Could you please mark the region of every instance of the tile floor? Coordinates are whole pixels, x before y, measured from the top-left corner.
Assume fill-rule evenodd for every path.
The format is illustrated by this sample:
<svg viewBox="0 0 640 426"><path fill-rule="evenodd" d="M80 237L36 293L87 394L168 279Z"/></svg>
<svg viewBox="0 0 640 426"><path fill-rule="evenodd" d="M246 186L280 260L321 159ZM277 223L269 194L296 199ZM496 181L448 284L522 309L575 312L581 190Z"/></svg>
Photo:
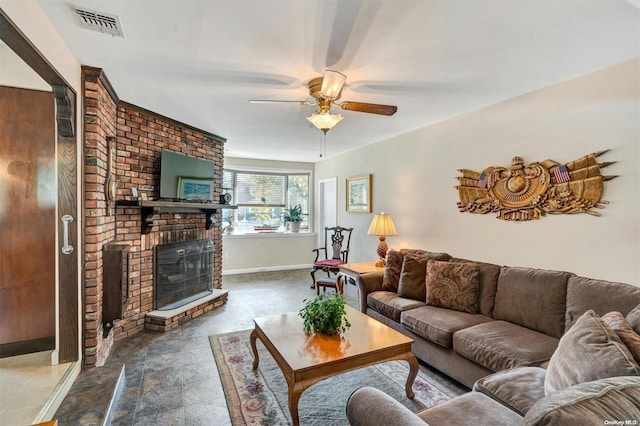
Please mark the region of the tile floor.
<svg viewBox="0 0 640 426"><path fill-rule="evenodd" d="M229 415L214 359L209 345L208 336L218 334L249 329L253 328L253 318L300 310L305 299L315 297L315 290L310 289L309 270L300 270L223 276L223 288L229 290L229 296L226 304L196 319L186 323L170 333L142 332L117 342L106 366L125 364L126 380L112 416L112 426L150 425L230 425ZM18 397L20 390L14 394L6 384L11 372L11 368L0 368L0 415L6 414L7 407L18 410L21 401L33 399ZM346 285L345 296L351 306L357 306L357 289L352 285ZM16 426L29 425L26 421L4 421L5 417L0 417L0 424ZM96 386L97 398L106 398L108 394L106 390ZM13 391L22 385L15 384ZM65 373L60 367L60 376Z"/></svg>
<svg viewBox="0 0 640 426"><path fill-rule="evenodd" d="M225 399L207 336L253 328L253 318L300 310L303 305L303 299L315 297L315 290L310 289L311 280L309 270L271 272L223 276L223 288L230 291L227 304L183 325L170 333L143 332L117 343L108 363L124 363L126 374L125 386L115 408L112 425L230 425ZM355 306L357 301L357 289L350 284L344 291L349 305Z"/></svg>
<svg viewBox="0 0 640 426"><path fill-rule="evenodd" d="M5 358L0 358L0 425L22 426L31 424L71 364L51 365L51 351L42 352Z"/></svg>

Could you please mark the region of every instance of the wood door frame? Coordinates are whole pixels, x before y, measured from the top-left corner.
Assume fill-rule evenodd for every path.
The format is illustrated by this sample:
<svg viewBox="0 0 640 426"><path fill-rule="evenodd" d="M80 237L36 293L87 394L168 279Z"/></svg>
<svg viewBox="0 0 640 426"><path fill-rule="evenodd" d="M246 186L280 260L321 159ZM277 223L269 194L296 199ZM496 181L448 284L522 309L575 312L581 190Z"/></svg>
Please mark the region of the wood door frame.
<svg viewBox="0 0 640 426"><path fill-rule="evenodd" d="M44 80L51 85L56 101L56 119L57 123L56 146L57 187L57 216L70 215L77 221L77 167L76 104L77 96L72 87L58 72L0 8L0 39ZM77 226L69 226L69 239L76 247L74 253L69 255L57 254L58 277L58 328L57 332L58 348L58 359L60 363L77 361L79 356L78 263L77 250L81 247L78 239ZM60 246L63 240L63 228L58 221L57 246Z"/></svg>

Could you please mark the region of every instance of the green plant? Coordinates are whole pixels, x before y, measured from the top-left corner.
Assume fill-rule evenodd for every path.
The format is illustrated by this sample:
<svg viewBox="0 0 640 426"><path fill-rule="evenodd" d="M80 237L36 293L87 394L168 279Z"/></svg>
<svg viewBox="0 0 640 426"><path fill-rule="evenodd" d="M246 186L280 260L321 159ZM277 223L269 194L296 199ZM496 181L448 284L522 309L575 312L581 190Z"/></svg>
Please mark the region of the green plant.
<svg viewBox="0 0 640 426"><path fill-rule="evenodd" d="M304 329L308 332L318 332L330 335L340 332L344 332L352 326L346 317L345 305L345 301L343 297L335 292L328 294L322 294L311 300L305 299L306 305L299 311L299 315L303 318Z"/></svg>
<svg viewBox="0 0 640 426"><path fill-rule="evenodd" d="M302 220L302 208L300 204L298 204L295 206L285 210L284 221L287 222L301 222Z"/></svg>

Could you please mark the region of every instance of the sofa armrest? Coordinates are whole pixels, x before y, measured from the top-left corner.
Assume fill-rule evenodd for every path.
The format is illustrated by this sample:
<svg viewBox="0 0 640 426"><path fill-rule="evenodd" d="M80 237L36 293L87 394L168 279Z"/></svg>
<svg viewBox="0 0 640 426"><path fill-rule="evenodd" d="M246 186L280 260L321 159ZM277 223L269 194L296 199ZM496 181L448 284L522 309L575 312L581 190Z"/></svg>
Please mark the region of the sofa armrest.
<svg viewBox="0 0 640 426"><path fill-rule="evenodd" d="M358 289L360 308L360 312L367 314L367 295L372 292L382 290L382 284L384 273L384 271L376 271L360 275L359 279L355 279Z"/></svg>
<svg viewBox="0 0 640 426"><path fill-rule="evenodd" d="M395 426L399 425L408 426L426 426L425 422L403 405L383 392L373 387L362 387L353 392L350 396L347 402L346 412L349 423L353 426Z"/></svg>
<svg viewBox="0 0 640 426"><path fill-rule="evenodd" d="M640 376L620 376L582 383L563 390L555 391L539 401L530 408L523 420L523 425L534 426L570 424L581 425L591 424L595 425L612 424L638 424L640 420Z"/></svg>

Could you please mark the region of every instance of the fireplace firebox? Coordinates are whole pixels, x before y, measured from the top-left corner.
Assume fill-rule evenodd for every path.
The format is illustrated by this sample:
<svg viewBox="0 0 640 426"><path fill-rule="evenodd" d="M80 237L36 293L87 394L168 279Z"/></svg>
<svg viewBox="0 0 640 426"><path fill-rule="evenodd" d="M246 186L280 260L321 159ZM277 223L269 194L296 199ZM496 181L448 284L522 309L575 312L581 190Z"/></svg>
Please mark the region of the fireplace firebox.
<svg viewBox="0 0 640 426"><path fill-rule="evenodd" d="M154 308L158 310L167 310L174 309L212 293L213 287L214 253L214 246L211 238L158 245L154 249Z"/></svg>

